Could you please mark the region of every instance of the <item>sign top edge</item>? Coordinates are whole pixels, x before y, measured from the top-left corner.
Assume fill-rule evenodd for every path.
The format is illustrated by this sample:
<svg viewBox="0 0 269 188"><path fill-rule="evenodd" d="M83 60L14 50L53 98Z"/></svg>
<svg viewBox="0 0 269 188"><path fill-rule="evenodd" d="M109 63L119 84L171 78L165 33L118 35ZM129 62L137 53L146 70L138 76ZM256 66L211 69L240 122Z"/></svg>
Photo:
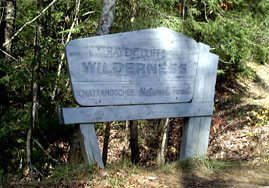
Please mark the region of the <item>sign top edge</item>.
<svg viewBox="0 0 269 188"><path fill-rule="evenodd" d="M127 36L131 34L143 34L153 32L158 33L158 32L162 34L173 34L177 37L179 38L183 38L186 40L188 40L198 44L199 43L195 40L183 34L165 27L159 27L155 28L145 29L133 31L122 32L109 34L96 36L87 37L70 40L66 45L66 47L67 47L73 43L74 43L85 40L95 40L99 38L109 38L114 36L115 37L120 36L124 37L125 35Z"/></svg>

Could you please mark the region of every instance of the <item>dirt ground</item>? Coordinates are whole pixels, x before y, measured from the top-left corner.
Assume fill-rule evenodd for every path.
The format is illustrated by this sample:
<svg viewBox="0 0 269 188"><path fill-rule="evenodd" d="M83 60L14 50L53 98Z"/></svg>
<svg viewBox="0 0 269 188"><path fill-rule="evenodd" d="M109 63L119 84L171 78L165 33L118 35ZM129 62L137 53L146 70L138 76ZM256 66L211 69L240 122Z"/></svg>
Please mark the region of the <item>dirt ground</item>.
<svg viewBox="0 0 269 188"><path fill-rule="evenodd" d="M89 184L88 187L172 187L243 187L269 187L269 97L269 65L260 65L249 62L248 67L253 70L253 75L249 78L239 77L229 83L225 83L218 88L221 93L216 93L216 109L214 113L210 141L208 152L209 158L215 160L223 160L230 161L225 165L225 169L215 169L213 164L210 168L206 165L201 165L190 171L182 170L182 168L171 167L166 170L162 169L142 169L138 167L132 170L124 168L118 169L113 168L106 172L104 176L97 176L94 184Z"/></svg>
<svg viewBox="0 0 269 188"><path fill-rule="evenodd" d="M251 187L269 187L269 165L262 166L258 166L248 165L241 166L234 164L236 165L229 169L218 171L210 172L200 171L197 169L191 172L185 172L176 168L172 168L167 172L159 170L144 170L138 169L131 173L124 170L118 170L102 179L96 180L95 185L91 184L84 187L93 187L97 188L106 187L138 187L147 188L151 187L168 188L181 188L212 187L236 187L240 188ZM114 181L113 183L113 179L118 179L118 182Z"/></svg>
<svg viewBox="0 0 269 188"><path fill-rule="evenodd" d="M156 187L163 188L167 187L171 188L222 187L237 187L235 188L256 187L269 188L269 64L264 65L260 65L253 63L248 63L249 69L253 71L248 78L240 77L222 82L216 86L217 90L215 97L215 110L212 119L212 125L209 143L208 153L209 163L207 160L193 161L192 168L184 168L184 164L170 163L158 168L150 163L142 166L134 166L127 162L119 163L115 162L119 158L123 158L130 155L130 151L122 152L126 146L126 136L117 134L125 131L111 130L111 137L108 158L109 166L103 170L99 170L92 174L86 174L82 176L79 171L74 175L64 175L67 177L56 181L49 179L40 183L24 184L14 184L10 187L71 187L116 188L120 187L129 188L151 188ZM180 144L180 135L176 138L172 138L175 145L169 146L170 155L179 151L175 146ZM145 156L153 152L150 147L145 145L141 139L142 151L142 155ZM102 143L103 138L99 136L99 143ZM178 124L177 120L172 120L171 123ZM180 132L178 126L174 131L175 132ZM145 130L149 135L149 130Z"/></svg>
<svg viewBox="0 0 269 188"><path fill-rule="evenodd" d="M269 105L269 65L260 65L249 62L248 67L253 70L253 77L246 79L241 77L234 81L230 85L216 86L221 87L222 93L216 95L216 99L221 101L216 101L216 110L214 114L212 129L215 133L211 134L208 154L211 159L218 160L226 160L231 161L225 165L226 169L209 169L202 165L195 170L187 171L177 168L172 168L166 172L160 169L150 170L143 170L138 173L134 171L128 174L123 170L118 170L112 173L112 179L123 179L124 184L119 182L112 185L111 182L110 173L107 174L107 178L100 180L94 187L189 187L269 187L269 119L268 115Z"/></svg>
<svg viewBox="0 0 269 188"><path fill-rule="evenodd" d="M214 161L225 161L218 164L201 160L193 162L194 166L190 169L185 169L174 163L169 163L162 167L158 168L153 166L148 167L119 164L110 165L106 169L97 172L91 181L86 179L77 181L75 184L62 184L63 187L90 187L99 188L103 187L150 188L156 187L163 188L167 187L171 188L222 187L234 187L238 188L253 187L269 187L269 65L260 65L253 63L248 63L249 68L253 70L253 76L247 79L242 77L237 78L221 85L217 85L219 93L216 92L215 111L212 120L212 127L208 152L208 157ZM112 142L109 155L112 163L121 154L115 154L117 150L122 149L121 143L115 138Z"/></svg>

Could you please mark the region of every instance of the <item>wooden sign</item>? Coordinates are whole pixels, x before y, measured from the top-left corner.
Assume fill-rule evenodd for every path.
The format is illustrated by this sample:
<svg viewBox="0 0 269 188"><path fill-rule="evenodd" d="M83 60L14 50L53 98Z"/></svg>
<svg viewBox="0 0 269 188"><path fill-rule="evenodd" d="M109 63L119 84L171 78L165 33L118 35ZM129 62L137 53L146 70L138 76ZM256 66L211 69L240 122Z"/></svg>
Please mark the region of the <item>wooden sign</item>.
<svg viewBox="0 0 269 188"><path fill-rule="evenodd" d="M86 106L115 105L148 104L173 103L191 102L193 95L194 84L197 67L199 48L198 43L187 37L171 30L164 28L153 29L94 37L82 39L73 40L66 45L66 53L73 92L75 100L79 105Z"/></svg>
<svg viewBox="0 0 269 188"><path fill-rule="evenodd" d="M180 152L180 159L186 159L205 155L207 151L211 119L214 103L214 96L217 72L218 56L209 52L210 47L202 43L198 43L192 39L166 28L151 29L72 40L66 45L66 54L74 99L81 107L59 108L58 115L60 122L66 124L80 124L80 128L85 152L85 159L90 163L98 162L99 166L103 167L103 163L101 157L94 127L92 123L96 122L162 118L173 117L188 117L184 126Z"/></svg>

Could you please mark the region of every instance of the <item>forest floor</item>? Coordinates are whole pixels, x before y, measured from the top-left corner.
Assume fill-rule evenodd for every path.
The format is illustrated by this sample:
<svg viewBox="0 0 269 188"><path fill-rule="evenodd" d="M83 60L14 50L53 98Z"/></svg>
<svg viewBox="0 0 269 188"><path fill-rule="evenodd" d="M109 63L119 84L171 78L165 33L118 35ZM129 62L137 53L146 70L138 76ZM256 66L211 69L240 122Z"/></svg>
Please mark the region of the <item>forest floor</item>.
<svg viewBox="0 0 269 188"><path fill-rule="evenodd" d="M215 109L210 137L210 142L208 152L209 160L200 160L190 161L188 165L183 164L179 165L171 163L159 168L146 168L137 166L125 167L121 167L117 164L110 167L104 172L102 172L87 186L92 187L188 187L269 187L269 64L261 65L254 63L247 63L250 71L247 78L241 77L221 82L223 84L217 86Z"/></svg>
<svg viewBox="0 0 269 188"><path fill-rule="evenodd" d="M110 146L108 156L108 166L103 170L92 170L82 167L70 170L62 169L60 173L53 175L46 180L39 183L28 184L14 184L14 188L18 185L22 187L90 187L98 188L109 187L117 188L118 187L148 187L169 187L173 188L180 187L255 187L269 187L269 64L263 65L252 63L248 63L249 70L248 77L239 77L217 83L216 87L215 104L214 114L212 118L212 122L207 159L199 159L183 162L169 162L162 166L157 168L153 161L156 156L151 155L155 152L151 148L154 146L156 135L151 135L153 129L140 130L140 134L145 134L149 137L148 141L140 140L142 158L147 158L146 162L141 161L141 165L132 165L128 160L119 162L119 158L125 159L130 156L130 151L126 151L126 135L120 135L124 130L119 132L120 126L116 125L111 126ZM171 140L176 144L168 146L168 157L173 160L177 158L178 148L175 147L180 144L180 139L181 135L175 137L172 133L179 132L182 127L178 126L178 120L170 120L171 130ZM99 134L99 143L102 143L103 137Z"/></svg>

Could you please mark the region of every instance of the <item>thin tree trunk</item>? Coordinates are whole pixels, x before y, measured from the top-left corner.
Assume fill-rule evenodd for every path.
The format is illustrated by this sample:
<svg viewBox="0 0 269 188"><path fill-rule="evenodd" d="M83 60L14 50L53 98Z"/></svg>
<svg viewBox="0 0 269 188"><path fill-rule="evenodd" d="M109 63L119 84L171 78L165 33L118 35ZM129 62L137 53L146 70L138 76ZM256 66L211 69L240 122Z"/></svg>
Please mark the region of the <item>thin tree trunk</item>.
<svg viewBox="0 0 269 188"><path fill-rule="evenodd" d="M130 121L130 139L131 155L131 159L132 163L136 164L140 162L140 154L138 140L138 121Z"/></svg>
<svg viewBox="0 0 269 188"><path fill-rule="evenodd" d="M106 166L107 160L108 148L109 144L110 132L111 128L111 124L112 123L108 122L106 124L105 134L103 148L102 161L103 159L104 166Z"/></svg>
<svg viewBox="0 0 269 188"><path fill-rule="evenodd" d="M183 22L186 21L185 20L186 6L186 0L183 0L182 5L182 18ZM182 31L180 32L184 33L184 23L183 23L182 28Z"/></svg>
<svg viewBox="0 0 269 188"><path fill-rule="evenodd" d="M164 123L161 123L161 132L162 130L161 135L160 144L157 154L157 158L156 162L158 166L159 166L165 163L165 159L167 151L168 138L169 126L169 118L167 118Z"/></svg>
<svg viewBox="0 0 269 188"><path fill-rule="evenodd" d="M115 14L116 4L116 0L103 0L102 10L97 30L97 35L104 35L109 34L110 30L114 20Z"/></svg>
<svg viewBox="0 0 269 188"><path fill-rule="evenodd" d="M79 139L80 132L79 134L80 129L78 124L76 124L74 129L73 134L70 140L71 140L70 149L68 156L68 162L75 165L77 164L81 164L84 161L81 148L80 145L80 137Z"/></svg>
<svg viewBox="0 0 269 188"><path fill-rule="evenodd" d="M72 136L70 140L70 150L68 156L68 162L72 164L79 164L84 161L82 151L80 140L81 138L80 129L79 125L75 125L74 131ZM73 21L70 27L69 32L66 39L63 37L62 43L65 44L69 42L71 38L72 32L72 31L75 27L78 21L78 14L80 10L80 0L76 0L75 4L75 8L74 12L75 12ZM57 68L57 71L56 84L51 95L53 102L57 94L59 81L59 77L60 77L63 65L64 65L65 53L62 53L61 56L59 64Z"/></svg>
<svg viewBox="0 0 269 188"><path fill-rule="evenodd" d="M125 129L123 132L124 132L124 142L123 140L124 145L122 150L121 153L121 157L124 162L125 158L126 160L128 156L127 154L129 146L129 129L130 121L128 120L126 120Z"/></svg>
<svg viewBox="0 0 269 188"><path fill-rule="evenodd" d="M4 2L5 6L4 17L4 44L6 43L8 44L7 45L3 45L3 50L9 54L11 54L11 49L12 43L7 43L8 42L6 41L10 41L13 34L14 29L15 11L15 1L13 0L7 0L5 1ZM5 54L6 58L11 58L6 54Z"/></svg>
<svg viewBox="0 0 269 188"><path fill-rule="evenodd" d="M97 31L98 35L108 34L109 32L109 30L112 25L114 18L115 12L116 0L103 0L103 5L99 23ZM106 163L107 157L108 145L110 133L110 125L107 125L106 128L104 141L103 154L102 158L103 158L104 163ZM61 56L61 61L58 67L57 77L58 76L59 76L61 72L61 70L63 63L64 55ZM77 20L77 16L75 14L75 18L71 26L71 29L73 29ZM77 0L76 7L76 14L77 14L79 10L79 6L80 0ZM57 92L56 93L56 89L55 88L52 94L52 95L53 100L55 96ZM68 42L70 38L71 34L71 31L69 34L66 42ZM77 139L75 136L73 139Z"/></svg>
<svg viewBox="0 0 269 188"><path fill-rule="evenodd" d="M103 2L101 14L96 34L98 35L102 35L109 34L111 26L112 26L114 19L115 16L116 0L103 0ZM106 165L107 159L108 148L109 142L110 132L110 128L111 124L109 122L106 126L104 141L102 158L104 165Z"/></svg>
<svg viewBox="0 0 269 188"><path fill-rule="evenodd" d="M47 12L45 11L49 9L47 8L49 8L58 0L54 0L45 8L36 16L31 20L27 21L20 29L19 28L17 32L16 30L16 33L9 39L11 40L6 40L3 45L4 46L5 46L9 45L12 41L25 27L29 25L35 21L43 14L45 13L43 12Z"/></svg>
<svg viewBox="0 0 269 188"><path fill-rule="evenodd" d="M60 62L57 69L56 85L53 90L52 95L52 100L54 100L57 93L58 86L57 88L57 86L59 82L58 83L59 76L60 78L62 68L64 64L65 54L66 53L62 53L60 60ZM72 31L76 25L77 23L78 18L77 18L80 8L80 0L76 0L75 13L75 15L72 23L70 28L70 32L69 32L66 40L65 43L66 44L70 41L71 37Z"/></svg>
<svg viewBox="0 0 269 188"><path fill-rule="evenodd" d="M27 136L26 146L27 158L27 165L29 166L29 170L30 176L32 181L34 181L34 176L33 174L34 168L32 164L32 129L33 131L32 127L32 125L28 131Z"/></svg>
<svg viewBox="0 0 269 188"><path fill-rule="evenodd" d="M32 99L31 118L31 125L28 131L27 138L27 144L26 142L27 148L27 162L29 166L30 170L30 175L32 180L34 180L33 172L34 168L34 167L32 164L32 151L33 131L35 127L37 110L37 104L38 106L37 100L37 96L38 86L37 81L35 77L36 71L38 71L39 63L37 63L37 55L38 51L37 46L38 42L37 42L39 34L38 29L37 27L36 29L36 35L34 44L35 48L34 58L32 68L32 82L31 86L32 90Z"/></svg>
<svg viewBox="0 0 269 188"><path fill-rule="evenodd" d="M132 29L134 29L134 24L136 20L137 7L137 3L136 0L130 0L131 5L132 3L131 13L131 17L130 21L132 25Z"/></svg>
<svg viewBox="0 0 269 188"><path fill-rule="evenodd" d="M15 12L15 1L13 0L7 0L5 1L0 1L0 5L2 9L0 11L0 45L1 51L0 56L8 60L12 57L13 60L15 58L11 55L12 51L12 46L10 42L9 45L4 46L4 43L9 40L12 36L14 28ZM0 84L0 97L0 124L1 122L1 118L6 111L9 107L9 87L9 83L5 83L7 84ZM0 69L0 79L5 76L5 72ZM9 61L5 61L5 63L9 63Z"/></svg>
<svg viewBox="0 0 269 188"><path fill-rule="evenodd" d="M39 48L40 44L39 39L41 36L41 28L40 23L36 28L36 33L34 41L34 46L35 48L33 61L32 66L32 78L31 82L32 94L32 99L31 118L31 125L27 135L27 162L29 166L31 179L34 180L34 177L33 172L35 168L33 164L32 154L33 142L33 132L36 126L37 115L38 103L38 82L39 78L40 58L40 50ZM41 9L43 5L43 1L38 0L37 3L38 8Z"/></svg>

